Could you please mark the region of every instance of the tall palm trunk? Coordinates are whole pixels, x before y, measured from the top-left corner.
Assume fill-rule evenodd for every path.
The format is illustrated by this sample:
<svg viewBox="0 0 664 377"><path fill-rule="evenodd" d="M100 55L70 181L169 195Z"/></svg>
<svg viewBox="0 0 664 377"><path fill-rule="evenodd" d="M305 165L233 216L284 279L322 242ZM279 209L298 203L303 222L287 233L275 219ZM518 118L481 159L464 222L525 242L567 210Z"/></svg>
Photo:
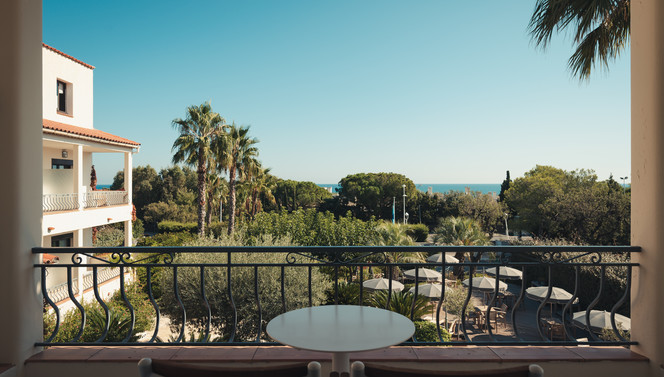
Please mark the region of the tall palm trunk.
<svg viewBox="0 0 664 377"><path fill-rule="evenodd" d="M203 236L205 233L206 202L206 196L207 192L206 187L206 173L207 169L205 156L204 153L204 148L199 146L198 167L198 232L199 236Z"/></svg>
<svg viewBox="0 0 664 377"><path fill-rule="evenodd" d="M232 234L234 230L235 220L236 198L236 169L233 165L229 172L229 212L228 235Z"/></svg>

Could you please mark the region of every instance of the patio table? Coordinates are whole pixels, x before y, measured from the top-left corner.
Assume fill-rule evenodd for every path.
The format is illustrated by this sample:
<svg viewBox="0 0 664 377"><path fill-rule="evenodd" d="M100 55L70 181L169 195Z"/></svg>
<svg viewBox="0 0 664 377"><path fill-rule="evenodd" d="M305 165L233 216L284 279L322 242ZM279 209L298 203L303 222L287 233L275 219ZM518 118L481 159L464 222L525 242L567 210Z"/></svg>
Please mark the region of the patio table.
<svg viewBox="0 0 664 377"><path fill-rule="evenodd" d="M269 322L266 329L269 336L280 343L301 349L326 352L332 353L332 370L341 373L350 371L350 353L354 352L374 350L384 348L404 342L414 334L415 328L413 322L404 316L394 312L373 307L344 305L330 305L299 309L284 313L276 317Z"/></svg>

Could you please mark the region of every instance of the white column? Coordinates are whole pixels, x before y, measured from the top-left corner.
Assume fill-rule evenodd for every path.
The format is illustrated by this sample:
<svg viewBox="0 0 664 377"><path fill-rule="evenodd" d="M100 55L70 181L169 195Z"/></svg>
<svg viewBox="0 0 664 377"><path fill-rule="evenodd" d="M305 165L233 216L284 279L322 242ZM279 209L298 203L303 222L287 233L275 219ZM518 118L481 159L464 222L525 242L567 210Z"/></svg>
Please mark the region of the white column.
<svg viewBox="0 0 664 377"><path fill-rule="evenodd" d="M131 206L133 197L132 194L133 179L132 176L132 152L124 152L124 189L127 194L128 202ZM132 221L130 220L124 222L125 234L125 246L133 246Z"/></svg>
<svg viewBox="0 0 664 377"><path fill-rule="evenodd" d="M128 203L132 203L132 174L132 152L124 152L124 189L128 196Z"/></svg>
<svg viewBox="0 0 664 377"><path fill-rule="evenodd" d="M42 24L42 1L2 0L0 4L0 48L2 52L0 67L3 77L0 93L0 108L2 112L2 136L0 140L0 158L3 162L3 182L0 186L0 237L2 244L0 251L0 285L3 289L0 294L1 307L0 314L0 363L14 364L18 376L23 375L25 359L37 351L32 344L42 339L42 306L38 273L32 266L38 259L31 254L31 248L41 245L42 195L42 149L41 145L42 125L42 62L41 58Z"/></svg>
<svg viewBox="0 0 664 377"><path fill-rule="evenodd" d="M664 214L664 50L664 4L661 0L631 1L631 83L632 87L631 102L631 185L632 189L631 222L631 245L642 246L642 252L634 255L632 260L640 264L635 270L631 295L632 338L640 343L632 349L650 359L652 377L664 375L664 370L661 366L664 362L664 323L661 319L664 311Z"/></svg>
<svg viewBox="0 0 664 377"><path fill-rule="evenodd" d="M74 193L78 195L79 206L79 210L83 210L84 196L85 192L83 188L83 145L75 145L73 148L73 159L74 163L73 167L74 183Z"/></svg>

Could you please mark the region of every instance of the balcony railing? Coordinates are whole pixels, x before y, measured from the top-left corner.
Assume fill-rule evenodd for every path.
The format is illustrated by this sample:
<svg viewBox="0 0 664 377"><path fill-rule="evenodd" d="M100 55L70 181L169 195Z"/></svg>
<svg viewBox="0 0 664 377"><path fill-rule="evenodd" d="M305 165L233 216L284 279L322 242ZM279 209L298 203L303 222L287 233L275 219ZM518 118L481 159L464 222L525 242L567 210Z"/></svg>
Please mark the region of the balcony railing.
<svg viewBox="0 0 664 377"><path fill-rule="evenodd" d="M640 248L633 246L562 246L550 247L507 246L468 247L458 246L415 246L411 247L185 247L77 248L59 248L58 253L71 253L71 263L47 264L34 264L41 271L43 300L55 311L59 325L63 317L45 285L47 269L67 269L68 287L73 286L72 267L92 267L92 289L105 317L105 331L95 343L80 341L86 325L86 311L70 289L66 289L79 314L78 333L70 339L54 342L59 330L58 326L37 346L78 345L206 345L274 345L264 330L267 322L278 314L302 307L323 304L381 305L391 309L405 302L410 306L400 310L412 319L416 309L415 300L403 300L409 296L386 290L382 301L370 299L374 294L360 287L364 281L381 276L390 279L404 280L400 271L415 269L414 281L423 280L419 267L435 269L448 275L441 285L441 296L432 298L430 310L436 333L436 341L419 341L416 334L406 345L637 345L621 323L619 313L629 315L629 299L633 269L639 265L629 261L631 253L640 252ZM121 341L106 339L113 324L107 303L99 296L99 271L107 267L118 268L120 276L120 294L131 319ZM145 291L151 307L153 328L137 342L135 329L136 313L128 298L125 282L125 272L133 272ZM449 288L447 284L483 274L488 268L501 266L512 267L522 271L522 279L511 281L506 291L496 282L494 288ZM461 263L401 262L405 253L420 253L425 256L440 253L465 253L466 259ZM463 298L456 314L459 339L445 337L446 324L454 321L446 316L454 304L445 300L454 290L463 289ZM597 310L609 312L604 329L597 329L590 316ZM171 320L172 337L165 339L157 337L165 316ZM544 287L543 297L536 301L526 291L532 284ZM571 298L553 300L558 285L570 291ZM53 252L48 248L34 248L34 254ZM107 252L112 255L108 260L97 257L99 252ZM474 306L485 306L483 313L472 310ZM493 313L504 320L502 330ZM96 264L82 263L83 255ZM319 292L327 286L327 300ZM552 323L558 326L556 332L547 325ZM497 282L502 279L497 268ZM422 288L416 284L415 295Z"/></svg>
<svg viewBox="0 0 664 377"><path fill-rule="evenodd" d="M74 193L66 194L43 194L43 212L68 211L77 210L80 208L96 208L114 205L128 204L128 194L124 191L94 191L78 194Z"/></svg>

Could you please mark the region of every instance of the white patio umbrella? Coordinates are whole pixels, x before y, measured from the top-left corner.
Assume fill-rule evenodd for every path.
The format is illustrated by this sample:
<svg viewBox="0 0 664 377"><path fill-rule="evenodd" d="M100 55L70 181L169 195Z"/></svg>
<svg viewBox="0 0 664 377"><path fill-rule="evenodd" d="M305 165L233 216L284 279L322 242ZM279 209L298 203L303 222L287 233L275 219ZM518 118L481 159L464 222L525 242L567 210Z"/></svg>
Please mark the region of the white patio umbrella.
<svg viewBox="0 0 664 377"><path fill-rule="evenodd" d="M495 290L496 283L496 279L483 276L481 277L473 277L471 284L471 279L467 279L462 282L463 285L467 287L472 284L472 287L481 291L491 291ZM507 289L507 284L499 280L499 290L503 291Z"/></svg>
<svg viewBox="0 0 664 377"><path fill-rule="evenodd" d="M518 280L522 279L522 275L523 275L522 271L511 267L503 266L499 267L500 278L507 279L513 279ZM496 276L497 267L493 267L489 268L484 271L489 275Z"/></svg>
<svg viewBox="0 0 664 377"><path fill-rule="evenodd" d="M418 295L422 295L432 299L440 299L442 292L442 284L422 284L418 286ZM415 287L412 287L409 291L409 293L415 293Z"/></svg>
<svg viewBox="0 0 664 377"><path fill-rule="evenodd" d="M448 253L443 253L439 253L426 258L427 262L434 263L442 263L443 255L444 254L445 262L446 263L459 263L459 260Z"/></svg>
<svg viewBox="0 0 664 377"><path fill-rule="evenodd" d="M365 280L362 285L365 288L373 290L388 290L389 286L390 280L385 278L379 278L375 279ZM404 285L398 281L392 280L392 290L398 292L404 290Z"/></svg>
<svg viewBox="0 0 664 377"><path fill-rule="evenodd" d="M590 329L596 332L600 332L604 329L612 329L611 320L611 312L596 310L590 310ZM630 318L619 314L615 314L615 320L617 328L629 331L631 328L631 322ZM584 328L586 327L586 310L573 313L572 320L575 325Z"/></svg>
<svg viewBox="0 0 664 377"><path fill-rule="evenodd" d="M423 268L419 268L417 275L418 280L433 281L442 281L442 274L434 270ZM410 269L412 270L407 270L403 272L405 277L411 279L416 279L416 269Z"/></svg>
<svg viewBox="0 0 664 377"><path fill-rule="evenodd" d="M566 303L571 299L573 295L565 290L561 288L557 287L552 287L552 292L550 297L547 302L554 303ZM543 301L546 297L548 290L548 286L542 286L538 287L531 287L526 289L526 297L535 300L539 301ZM578 302L578 297L575 301L575 303Z"/></svg>

